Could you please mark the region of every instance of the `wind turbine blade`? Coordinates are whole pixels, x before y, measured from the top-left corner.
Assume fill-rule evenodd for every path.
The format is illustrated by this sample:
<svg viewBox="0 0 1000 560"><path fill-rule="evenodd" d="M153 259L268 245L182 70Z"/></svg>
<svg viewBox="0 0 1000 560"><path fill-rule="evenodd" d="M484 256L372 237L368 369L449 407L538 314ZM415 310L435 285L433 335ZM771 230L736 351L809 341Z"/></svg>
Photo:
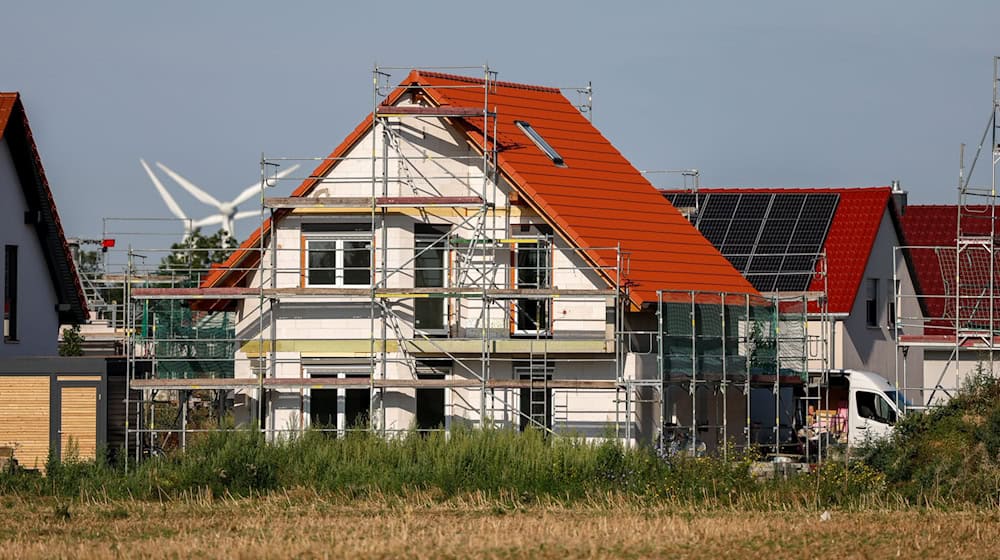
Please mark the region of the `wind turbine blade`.
<svg viewBox="0 0 1000 560"><path fill-rule="evenodd" d="M222 224L225 220L225 216L220 214L216 214L194 221L193 224L194 227L202 227L215 224Z"/></svg>
<svg viewBox="0 0 1000 560"><path fill-rule="evenodd" d="M248 187L230 203L235 207L248 200L256 194L260 194L261 188L260 183L258 182ZM289 175L297 169L300 165L296 164L278 172L273 178L281 179Z"/></svg>
<svg viewBox="0 0 1000 560"><path fill-rule="evenodd" d="M169 210L176 218L183 220L189 220L179 205L166 189L144 160L140 158L140 162L142 166Z"/></svg>
<svg viewBox="0 0 1000 560"><path fill-rule="evenodd" d="M259 183L248 187L235 198L231 203L233 206L237 206L253 197L255 195L259 195L261 191L261 188Z"/></svg>
<svg viewBox="0 0 1000 560"><path fill-rule="evenodd" d="M221 206L221 202L212 196L166 166L159 162L155 162L157 166L166 173L183 188L189 192L196 199L205 204L217 207Z"/></svg>
<svg viewBox="0 0 1000 560"><path fill-rule="evenodd" d="M236 213L233 217L234 221L252 217L260 217L260 210L250 210L248 211L243 211Z"/></svg>

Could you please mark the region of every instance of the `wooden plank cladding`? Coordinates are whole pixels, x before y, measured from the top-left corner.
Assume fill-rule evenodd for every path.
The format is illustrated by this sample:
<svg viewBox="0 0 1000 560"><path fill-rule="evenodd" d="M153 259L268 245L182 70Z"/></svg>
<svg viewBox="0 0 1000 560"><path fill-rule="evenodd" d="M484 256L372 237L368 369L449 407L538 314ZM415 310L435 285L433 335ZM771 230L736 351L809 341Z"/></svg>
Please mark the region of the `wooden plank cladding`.
<svg viewBox="0 0 1000 560"><path fill-rule="evenodd" d="M61 400L61 407L60 450L63 459L74 457L79 459L90 460L96 458L97 442L97 387L62 387L60 392Z"/></svg>
<svg viewBox="0 0 1000 560"><path fill-rule="evenodd" d="M19 464L27 468L44 468L50 445L50 376L0 376L0 445L10 446L14 447L14 456Z"/></svg>

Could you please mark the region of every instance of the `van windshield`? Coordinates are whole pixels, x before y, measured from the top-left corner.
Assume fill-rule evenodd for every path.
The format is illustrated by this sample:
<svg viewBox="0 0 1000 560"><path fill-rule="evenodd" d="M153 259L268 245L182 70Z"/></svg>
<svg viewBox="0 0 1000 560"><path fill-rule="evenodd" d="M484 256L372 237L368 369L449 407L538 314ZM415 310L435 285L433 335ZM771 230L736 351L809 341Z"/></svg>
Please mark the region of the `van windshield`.
<svg viewBox="0 0 1000 560"><path fill-rule="evenodd" d="M894 403L901 412L905 412L912 404L901 392L894 390L883 391L890 401Z"/></svg>

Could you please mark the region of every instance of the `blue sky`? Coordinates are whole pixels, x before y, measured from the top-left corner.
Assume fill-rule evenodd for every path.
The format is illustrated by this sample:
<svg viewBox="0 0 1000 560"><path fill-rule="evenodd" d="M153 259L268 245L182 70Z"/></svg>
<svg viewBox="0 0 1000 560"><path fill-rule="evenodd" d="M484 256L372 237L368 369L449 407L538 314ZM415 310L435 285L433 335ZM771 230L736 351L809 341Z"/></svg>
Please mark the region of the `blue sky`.
<svg viewBox="0 0 1000 560"><path fill-rule="evenodd" d="M813 3L809 2L455 2L16 2L4 7L0 31L0 90L21 90L68 235L99 234L102 217L169 215L140 167L139 158L166 163L219 198L229 199L257 179L260 155L322 156L329 152L372 108L371 71L374 64L418 67L489 64L505 80L563 87L594 82L594 124L640 169L699 168L704 186L764 186L883 185L898 178L910 192L910 202L954 203L960 142L976 145L991 110L992 56L1000 54L997 38L1000 2L945 3L926 1ZM209 210L166 181L190 216L203 217ZM252 224L243 221L237 233L245 236Z"/></svg>

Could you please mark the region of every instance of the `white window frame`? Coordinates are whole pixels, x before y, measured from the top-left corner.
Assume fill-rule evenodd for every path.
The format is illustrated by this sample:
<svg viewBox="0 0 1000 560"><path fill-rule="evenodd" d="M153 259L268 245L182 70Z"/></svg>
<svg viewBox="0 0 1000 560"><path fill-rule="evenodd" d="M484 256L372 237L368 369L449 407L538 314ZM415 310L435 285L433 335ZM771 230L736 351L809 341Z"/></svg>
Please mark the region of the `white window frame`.
<svg viewBox="0 0 1000 560"><path fill-rule="evenodd" d="M356 378L367 378L370 370L364 366L310 366L305 369L305 376L310 379L315 378L323 379L330 378L345 379L349 377ZM347 389L342 387L332 387L324 390L336 390L336 420L335 425L337 437L342 439L347 433L346 405ZM304 410L305 424L307 428L312 426L312 388L305 389L306 403ZM369 399L373 396L369 393Z"/></svg>
<svg viewBox="0 0 1000 560"><path fill-rule="evenodd" d="M373 261L372 239L370 235L352 232L342 234L330 233L306 234L304 242L303 287L334 287L371 288ZM345 247L346 242L364 242L368 244L369 260L369 267L368 282L363 284L348 284L344 283L345 269L344 263ZM317 242L322 243L335 242L335 262L334 266L335 278L334 283L311 283L310 278L310 245Z"/></svg>

